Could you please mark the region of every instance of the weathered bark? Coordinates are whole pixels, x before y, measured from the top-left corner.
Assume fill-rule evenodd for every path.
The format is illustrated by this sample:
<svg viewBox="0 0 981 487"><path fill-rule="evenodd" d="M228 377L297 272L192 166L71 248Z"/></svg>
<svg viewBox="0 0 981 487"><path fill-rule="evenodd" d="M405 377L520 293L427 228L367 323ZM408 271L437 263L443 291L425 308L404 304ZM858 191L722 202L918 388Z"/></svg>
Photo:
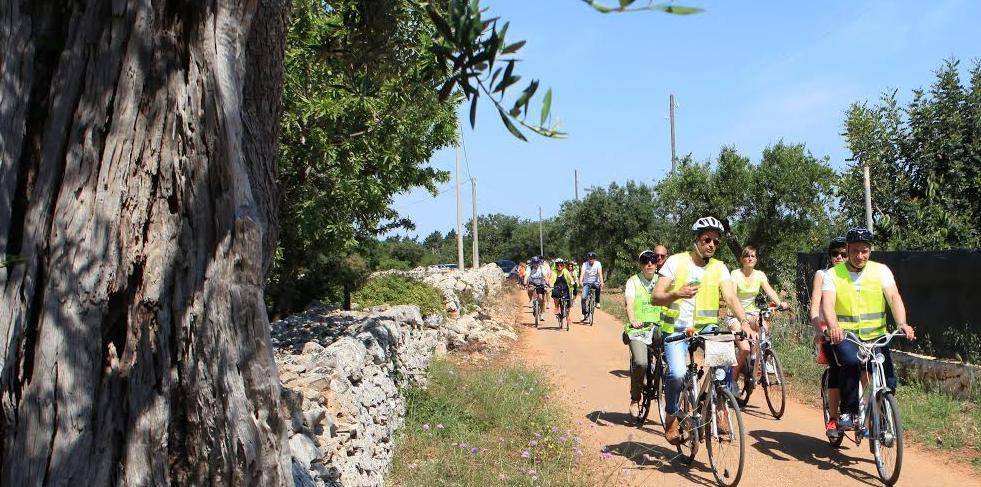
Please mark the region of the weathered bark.
<svg viewBox="0 0 981 487"><path fill-rule="evenodd" d="M28 261L0 272L0 485L280 485L290 483L290 460L262 290L276 233L274 179L288 0L0 0L0 247Z"/></svg>

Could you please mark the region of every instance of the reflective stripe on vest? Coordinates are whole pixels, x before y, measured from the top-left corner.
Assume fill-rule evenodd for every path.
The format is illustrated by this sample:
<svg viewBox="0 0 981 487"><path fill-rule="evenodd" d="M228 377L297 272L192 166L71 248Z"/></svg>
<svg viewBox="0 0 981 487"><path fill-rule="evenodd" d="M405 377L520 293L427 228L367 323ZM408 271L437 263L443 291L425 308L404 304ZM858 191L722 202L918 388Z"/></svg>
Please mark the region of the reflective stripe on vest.
<svg viewBox="0 0 981 487"><path fill-rule="evenodd" d="M841 328L856 333L861 340L872 340L882 336L887 332L886 325L886 306L882 283L882 273L883 265L869 260L863 270L857 288L855 282L851 278L845 263L835 266L833 270L833 276L836 292L835 311Z"/></svg>
<svg viewBox="0 0 981 487"><path fill-rule="evenodd" d="M660 323L662 307L651 304L651 292L654 282L653 280L645 284L639 274L634 274L630 279L633 283L635 293L632 305L633 311L634 319L642 323ZM637 329L632 327L628 322L624 327L625 331L634 333L651 329L654 326L649 326Z"/></svg>
<svg viewBox="0 0 981 487"><path fill-rule="evenodd" d="M695 297L694 325L700 325L717 324L719 315L720 287L722 274L728 271L722 261L712 258L706 266L704 276L699 286L699 290ZM681 257L682 261L677 269L670 291L676 291L689 284L689 265L693 265L691 255L688 251L676 255ZM672 333L679 327L678 318L680 314L681 306L679 300L674 302L662 312L662 331Z"/></svg>

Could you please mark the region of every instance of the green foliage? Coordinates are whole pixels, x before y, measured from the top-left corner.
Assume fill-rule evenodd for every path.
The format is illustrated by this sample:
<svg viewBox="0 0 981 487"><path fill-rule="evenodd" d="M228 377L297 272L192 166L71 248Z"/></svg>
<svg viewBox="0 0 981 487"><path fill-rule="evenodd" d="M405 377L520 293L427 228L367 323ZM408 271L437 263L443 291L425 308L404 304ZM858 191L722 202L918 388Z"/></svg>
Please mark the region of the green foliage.
<svg viewBox="0 0 981 487"><path fill-rule="evenodd" d="M412 227L408 220L400 219L390 205L393 195L420 185L433 191L448 175L426 166L434 151L453 142L456 129L455 103L436 97L444 67L429 50L437 31L425 15L409 1L381 2L296 0L287 39L278 185L281 201L281 234L267 291L274 315L304 307L310 299L337 299L343 287L350 291L353 283L341 279L347 257L357 253L369 267L377 264L363 247L379 233L398 227Z"/></svg>
<svg viewBox="0 0 981 487"><path fill-rule="evenodd" d="M835 206L834 194L835 172L827 165L827 158L817 159L801 144L787 144L782 141L764 149L760 162L755 165L731 147L724 147L715 162L696 163L689 158L683 159L676 172L656 185L657 206L671 224L667 237L672 250L691 247L690 225L701 216L712 215L721 220L728 231L725 240L726 247L719 256L731 267L738 266L737 257L744 245L754 245L759 251L759 269L769 273L773 282L793 282L793 273L796 266L796 252L824 247L836 225L831 209Z"/></svg>
<svg viewBox="0 0 981 487"><path fill-rule="evenodd" d="M425 283L397 275L385 275L369 279L353 296L354 302L364 308L386 304L391 305L418 305L423 316L445 313L444 305L439 291Z"/></svg>
<svg viewBox="0 0 981 487"><path fill-rule="evenodd" d="M842 176L840 195L846 217L854 224L864 223L864 211L862 165L868 164L871 175L875 231L881 240L879 248L893 250L927 250L981 247L981 136L981 64L975 63L969 74L969 86L962 85L956 60L948 60L936 73L936 80L929 91L914 90L912 101L902 108L894 92L883 94L879 104L856 103L851 106L846 117L844 134L853 155L851 164Z"/></svg>
<svg viewBox="0 0 981 487"><path fill-rule="evenodd" d="M636 271L636 256L643 249L652 248L666 236L668 228L656 203L656 194L654 188L645 184L629 181L623 186L613 183L607 188L592 188L584 199L577 201L568 201L563 204L560 220L569 223L569 240L574 254L581 257L590 251L595 251L603 265L609 281L615 285L624 283L629 276Z"/></svg>
<svg viewBox="0 0 981 487"><path fill-rule="evenodd" d="M541 372L515 365L496 366L477 369L460 368L447 361L437 361L430 369L428 387L408 390L406 422L397 439L391 479L393 485L413 486L418 485L529 485L583 486L591 485L580 464L579 441L572 433L558 429L568 420L557 404L548 397L550 388L547 378Z"/></svg>
<svg viewBox="0 0 981 487"><path fill-rule="evenodd" d="M484 18L485 9L480 6L478 0L445 0L426 4L426 12L440 34L430 49L445 67L446 79L439 91L439 99L448 99L456 87L470 104L469 119L471 126L475 126L478 101L482 95L491 100L498 112L502 122L512 135L523 141L527 139L515 123L544 137L563 138L567 135L560 131L560 122L550 123L552 92L548 90L542 102L538 122L526 122L530 104L540 85L539 80L531 80L514 101L510 109L504 107L504 98L508 89L520 80L521 76L513 73L518 60L515 56L524 45L525 40L509 43L506 39L509 23L505 22L498 29L498 18Z"/></svg>

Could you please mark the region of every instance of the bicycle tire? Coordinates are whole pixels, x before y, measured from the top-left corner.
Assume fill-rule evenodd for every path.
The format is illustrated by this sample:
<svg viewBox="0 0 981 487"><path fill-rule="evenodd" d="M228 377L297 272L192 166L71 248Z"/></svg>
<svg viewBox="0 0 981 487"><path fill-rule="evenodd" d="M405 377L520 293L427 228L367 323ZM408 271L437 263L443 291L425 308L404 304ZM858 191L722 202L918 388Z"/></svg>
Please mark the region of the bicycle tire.
<svg viewBox="0 0 981 487"><path fill-rule="evenodd" d="M651 410L651 406L658 396L660 385L660 361L658 360L653 370L649 368L645 373L645 382L642 392L642 396L638 411L638 415L635 419L638 427L641 427L645 425ZM663 414L660 421L663 426ZM656 401L659 405L661 401Z"/></svg>
<svg viewBox="0 0 981 487"><path fill-rule="evenodd" d="M570 328L569 323L570 304L570 300L562 300L563 312L563 320L565 323L565 331L569 331Z"/></svg>
<svg viewBox="0 0 981 487"><path fill-rule="evenodd" d="M870 440L878 474L884 485L893 485L898 481L901 470L904 450L902 421L899 415L899 409L895 398L892 393L886 392L878 395L876 402L872 425L873 430ZM895 459L892 465L886 463L882 449L884 448L895 448ZM885 445L886 433L891 435L892 447ZM883 431L883 426L887 426L890 431Z"/></svg>
<svg viewBox="0 0 981 487"><path fill-rule="evenodd" d="M781 365L779 359L772 349L769 349L764 352L761 364L763 375L762 383L767 403L772 415L777 419L781 418L785 411L786 405L786 395L784 387L784 379ZM772 365L774 369L772 373L767 370L770 359L773 361ZM774 403L779 399L779 404ZM776 379L775 383L772 379Z"/></svg>
<svg viewBox="0 0 981 487"><path fill-rule="evenodd" d="M660 423L663 427L666 417L666 383L664 379L664 363L659 356L657 362L657 368L655 371L655 379L656 383L655 393L655 397L658 409L658 414Z"/></svg>
<svg viewBox="0 0 981 487"><path fill-rule="evenodd" d="M679 408L676 421L680 421L679 427L682 434L682 440L679 444L675 445L680 458L685 465L692 465L698 450L700 428L698 416L696 412L697 401L695 401L694 397L696 393L693 384L686 384L681 393L681 397L679 401Z"/></svg>
<svg viewBox="0 0 981 487"><path fill-rule="evenodd" d="M831 418L829 408L828 387L829 376L831 372L831 368L825 368L821 380L821 389L822 409L825 427ZM833 440L826 436L829 443L832 447L836 448L840 447L844 438L844 434L840 434Z"/></svg>
<svg viewBox="0 0 981 487"><path fill-rule="evenodd" d="M539 327L540 318L541 312L540 308L540 304L536 296L535 302L534 300L532 308L534 319L534 325L536 329Z"/></svg>
<svg viewBox="0 0 981 487"><path fill-rule="evenodd" d="M734 466L720 466L720 459L722 447L725 443L721 435L714 437L711 426L717 423L717 416L710 413L712 421L706 423L705 441L711 469L717 482L724 487L731 487L737 485L741 478L745 462L745 431L738 404L734 395L728 390L718 387L714 399L717 406L727 407L728 413L731 440L738 440L738 457ZM708 413L711 407L706 407ZM713 447L713 441L717 446ZM735 427L736 431L731 430Z"/></svg>
<svg viewBox="0 0 981 487"><path fill-rule="evenodd" d="M750 381L749 379L754 371L756 364L747 356L747 361L744 365L744 369L736 380L739 392L739 396L736 398L740 408L744 408L747 404L755 388L755 383Z"/></svg>
<svg viewBox="0 0 981 487"><path fill-rule="evenodd" d="M596 304L595 295L595 289L590 295L590 298L588 302L588 306L589 316L588 323L591 327L594 321Z"/></svg>

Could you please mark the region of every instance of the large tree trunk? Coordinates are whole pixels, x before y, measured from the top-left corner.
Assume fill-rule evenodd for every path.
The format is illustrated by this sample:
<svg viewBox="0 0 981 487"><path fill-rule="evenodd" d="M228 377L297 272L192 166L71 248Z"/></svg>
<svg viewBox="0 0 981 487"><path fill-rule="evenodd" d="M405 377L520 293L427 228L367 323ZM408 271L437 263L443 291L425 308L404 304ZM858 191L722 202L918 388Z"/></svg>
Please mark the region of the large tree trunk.
<svg viewBox="0 0 981 487"><path fill-rule="evenodd" d="M60 485L282 485L290 482L290 460L262 288L276 235L274 182L288 0L0 0L0 247L28 261L0 271L0 484L7 486Z"/></svg>

